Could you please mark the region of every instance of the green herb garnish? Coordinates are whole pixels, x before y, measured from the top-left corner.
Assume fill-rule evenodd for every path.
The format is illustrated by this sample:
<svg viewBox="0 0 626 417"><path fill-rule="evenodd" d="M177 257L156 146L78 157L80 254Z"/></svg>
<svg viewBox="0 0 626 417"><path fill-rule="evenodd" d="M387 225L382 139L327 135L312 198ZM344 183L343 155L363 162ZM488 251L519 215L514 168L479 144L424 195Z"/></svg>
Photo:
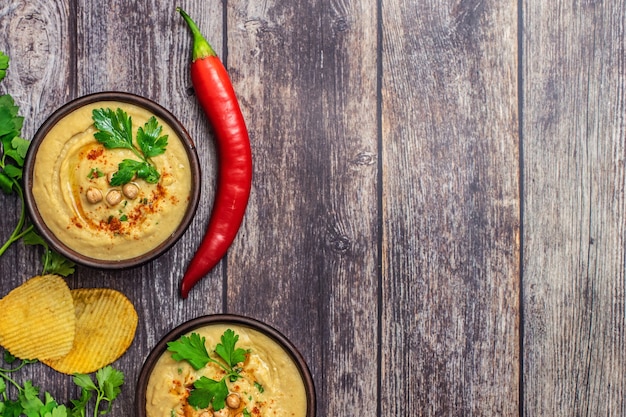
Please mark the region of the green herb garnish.
<svg viewBox="0 0 626 417"><path fill-rule="evenodd" d="M132 119L126 112L119 108L115 111L108 109L94 109L91 116L98 131L93 136L108 149L122 148L131 150L139 160L125 159L118 165L118 171L111 177L111 185L118 186L130 182L135 176L153 184L159 181L160 175L150 158L163 154L167 145L168 135L161 135L162 127L153 115L142 127L137 128L136 139L137 146L133 142Z"/></svg>
<svg viewBox="0 0 626 417"><path fill-rule="evenodd" d="M89 375L83 374L75 374L73 380L75 384L81 388L81 399L71 401L74 407L72 410L72 416L85 416L88 403L94 392L96 397L93 413L94 416L108 414L112 408L112 403L121 391L120 387L124 384L124 374L109 365L96 371L96 382L94 382ZM108 403L103 409L103 402Z"/></svg>
<svg viewBox="0 0 626 417"><path fill-rule="evenodd" d="M238 364L245 361L248 350L235 347L239 337L232 329L227 329L222 336L214 351L217 355L214 359L208 352L205 345L206 339L195 332L187 336L181 336L178 340L168 343L168 351L173 352L172 358L178 361L186 360L196 370L202 369L209 363L215 363L227 373L219 382L203 376L194 382L188 401L190 405L200 408L207 408L210 404L216 412L225 406L225 400L229 393L226 380L234 381L241 377L241 369Z"/></svg>
<svg viewBox="0 0 626 417"><path fill-rule="evenodd" d="M9 58L7 55L0 51L0 81L5 78L9 63Z"/></svg>
<svg viewBox="0 0 626 417"><path fill-rule="evenodd" d="M217 344L215 351L228 365L232 370L237 364L245 361L245 357L248 351L244 349L235 347L235 346L239 338L232 329L227 329L221 337L221 343Z"/></svg>
<svg viewBox="0 0 626 417"><path fill-rule="evenodd" d="M188 400L189 404L198 408L207 408L210 404L216 412L225 407L225 403L226 397L230 394L224 378L218 381L203 376L194 382L193 387L187 400Z"/></svg>
<svg viewBox="0 0 626 417"><path fill-rule="evenodd" d="M104 176L104 173L98 168L92 168L89 173L87 177L90 179L96 179Z"/></svg>
<svg viewBox="0 0 626 417"><path fill-rule="evenodd" d="M35 232L32 224L28 224L24 202L24 191L21 183L24 161L30 142L20 137L24 119L19 113L19 108L9 94L0 95L0 142L2 149L0 160L0 188L7 195L17 194L20 200L21 206L18 222L9 237L0 247L0 257L15 242L25 237L25 244L44 245L44 267L42 273L57 274L67 276L73 272L74 264L55 252L51 251L46 243ZM0 51L0 81L5 77L9 62L9 57Z"/></svg>
<svg viewBox="0 0 626 417"><path fill-rule="evenodd" d="M209 355L205 345L205 338L196 333L193 333L189 336L181 336L177 341L169 342L168 345L168 351L174 352L171 357L175 360L180 361L186 360L196 370L202 369L204 367L212 360Z"/></svg>
<svg viewBox="0 0 626 417"><path fill-rule="evenodd" d="M21 385L11 376L26 365L37 361L22 360L17 366L10 369L0 368L0 416L9 416L13 417L25 415L29 417L85 417L88 413L88 408L94 392L96 393L96 397L92 415L95 416L108 414L111 410L113 400L120 394L120 387L124 381L124 374L114 369L110 366L101 369L96 372L96 383L94 383L89 375L81 374L76 374L73 379L74 383L81 388L81 395L79 399L71 400L71 408L57 402L48 392L44 392L42 397L40 388L36 386L30 381L26 381ZM5 350L4 358L6 363L11 364L18 360ZM10 383L17 391L17 398L13 399L9 397L8 387Z"/></svg>
<svg viewBox="0 0 626 417"><path fill-rule="evenodd" d="M56 252L50 249L48 244L33 229L29 229L23 236L23 242L27 245L39 245L44 248L44 252L42 256L42 262L43 266L42 270L42 274L57 274L66 277L75 272L75 264Z"/></svg>
<svg viewBox="0 0 626 417"><path fill-rule="evenodd" d="M19 107L15 105L13 98L9 94L0 95L0 142L2 146L2 156L0 159L0 187L5 194L17 194L21 203L21 210L18 222L8 239L0 249L0 255L4 253L10 245L21 238L24 231L26 220L26 213L24 203L23 189L20 182L22 176L24 160L29 143L20 137L24 118L18 115Z"/></svg>

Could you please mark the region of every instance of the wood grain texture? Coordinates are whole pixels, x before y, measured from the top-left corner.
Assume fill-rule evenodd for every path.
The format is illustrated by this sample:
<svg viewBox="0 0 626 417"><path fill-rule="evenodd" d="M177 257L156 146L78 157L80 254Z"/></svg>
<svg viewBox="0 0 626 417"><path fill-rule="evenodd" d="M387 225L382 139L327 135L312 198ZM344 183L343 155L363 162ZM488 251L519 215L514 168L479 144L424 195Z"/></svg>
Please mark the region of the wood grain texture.
<svg viewBox="0 0 626 417"><path fill-rule="evenodd" d="M382 89L383 203L383 277L381 415L510 416L518 415L520 359L519 334L519 243L520 207L518 175L516 2L510 1L420 2L383 2Z"/></svg>
<svg viewBox="0 0 626 417"><path fill-rule="evenodd" d="M136 306L140 320L135 342L115 366L126 373L126 383L111 415L126 416L133 407L134 385L142 364L154 344L175 325L200 315L224 312L243 314L265 321L290 337L308 362L317 386L318 416L490 416L626 416L625 251L626 5L622 2L511 0L378 1L347 0L278 2L184 0L177 4L162 0L96 2L92 0L9 0L0 5L0 49L12 57L10 70L0 89L14 96L26 119L24 136L28 139L55 108L80 95L106 90L128 91L158 101L184 123L195 142L202 165L203 192L197 215L185 236L164 256L142 267L116 272L79 267L68 281L71 288L108 286L124 292ZM243 226L225 260L206 276L183 302L177 294L183 271L202 238L211 211L217 167L213 133L195 99L188 73L192 38L174 6L180 5L194 18L229 70L249 128L255 162L252 194ZM39 250L18 243L0 258L0 297L41 269ZM78 395L69 378L36 363L19 375L35 381L61 401ZM7 234L17 221L18 199L0 193L0 234Z"/></svg>
<svg viewBox="0 0 626 417"><path fill-rule="evenodd" d="M625 63L626 11L624 2L581 2L574 4L559 2L524 2L524 64L523 68L524 136L524 307L524 415L541 415L626 416L625 377L626 362L624 261L625 257L624 167L626 67Z"/></svg>
<svg viewBox="0 0 626 417"><path fill-rule="evenodd" d="M376 119L376 55L371 51L376 42L376 11L357 1L307 2L300 3L231 1L228 10L229 55L228 66L241 99L251 135L255 160L253 190L245 225L228 264L228 310L260 318L276 326L293 340L309 362L317 384L320 415L352 415L355 402L369 413L376 411L376 380L372 371L362 372L376 362L377 324L377 248Z"/></svg>

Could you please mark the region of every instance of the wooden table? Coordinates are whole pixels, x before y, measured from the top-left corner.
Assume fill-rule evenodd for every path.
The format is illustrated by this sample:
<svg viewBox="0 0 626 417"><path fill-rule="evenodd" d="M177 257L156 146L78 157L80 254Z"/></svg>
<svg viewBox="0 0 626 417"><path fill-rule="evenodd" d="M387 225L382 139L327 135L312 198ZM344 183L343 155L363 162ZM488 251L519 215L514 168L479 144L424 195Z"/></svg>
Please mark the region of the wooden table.
<svg viewBox="0 0 626 417"><path fill-rule="evenodd" d="M116 273L79 267L67 281L72 288L105 286L121 290L132 300L141 319L133 345L115 365L126 373L127 382L112 415L130 415L136 377L148 352L167 331L190 318L213 313L242 313L277 327L297 345L308 362L317 385L318 416L626 416L625 280L626 238L626 2L506 1L237 1L182 0L179 4L193 16L228 67L250 131L254 157L253 190L244 223L226 258L183 300L177 295L181 276L203 235L211 209L217 161L211 129L193 96L189 75L190 35L171 1L5 0L0 7L0 49L12 57L10 70L0 89L13 95L25 118L24 136L28 139L55 108L80 95L106 90L129 91L157 101L177 115L195 139L203 167L204 187L200 207L188 232L166 255L142 267ZM40 271L40 252L18 242L0 260L2 295ZM61 400L76 395L69 378L36 364L23 372ZM1 229L7 231L15 224L19 205L15 196L2 196Z"/></svg>

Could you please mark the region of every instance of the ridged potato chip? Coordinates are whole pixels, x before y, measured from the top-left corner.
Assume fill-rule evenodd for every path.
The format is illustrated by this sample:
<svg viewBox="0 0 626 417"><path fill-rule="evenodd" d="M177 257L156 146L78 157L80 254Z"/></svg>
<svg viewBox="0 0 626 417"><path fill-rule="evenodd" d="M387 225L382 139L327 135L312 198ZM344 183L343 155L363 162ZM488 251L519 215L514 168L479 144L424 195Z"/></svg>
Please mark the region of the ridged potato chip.
<svg viewBox="0 0 626 417"><path fill-rule="evenodd" d="M13 355L22 359L31 359L46 360L66 356L72 347L75 336L76 322L73 299L71 292L64 279L55 275L46 275L33 277L20 286L13 290L0 301L0 309L2 316L0 323L0 344Z"/></svg>
<svg viewBox="0 0 626 417"><path fill-rule="evenodd" d="M41 361L59 372L67 374L82 373L91 373L115 361L126 351L133 341L138 321L138 317L135 308L128 298L120 292L110 289L96 288L98 289L79 289L71 290L71 295L75 306L76 326L76 332L73 345L68 354L61 358Z"/></svg>

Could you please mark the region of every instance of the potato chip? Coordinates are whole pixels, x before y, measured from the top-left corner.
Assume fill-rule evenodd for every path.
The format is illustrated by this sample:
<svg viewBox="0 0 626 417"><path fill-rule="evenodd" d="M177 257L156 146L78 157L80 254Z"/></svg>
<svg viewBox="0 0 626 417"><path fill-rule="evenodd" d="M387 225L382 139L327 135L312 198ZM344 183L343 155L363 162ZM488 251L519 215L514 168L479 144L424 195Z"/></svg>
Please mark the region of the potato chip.
<svg viewBox="0 0 626 417"><path fill-rule="evenodd" d="M76 332L72 348L66 356L56 359L41 361L59 372L67 374L82 373L91 373L115 361L127 350L133 341L138 321L138 317L133 305L122 293L111 289L96 288L98 289L76 289L71 291L71 295L74 301L76 320Z"/></svg>
<svg viewBox="0 0 626 417"><path fill-rule="evenodd" d="M0 323L0 344L13 355L22 359L51 359L65 356L71 349L75 335L75 326L76 322L72 295L64 279L55 275L45 275L33 277L20 286L13 290L0 301L0 309L2 316Z"/></svg>

